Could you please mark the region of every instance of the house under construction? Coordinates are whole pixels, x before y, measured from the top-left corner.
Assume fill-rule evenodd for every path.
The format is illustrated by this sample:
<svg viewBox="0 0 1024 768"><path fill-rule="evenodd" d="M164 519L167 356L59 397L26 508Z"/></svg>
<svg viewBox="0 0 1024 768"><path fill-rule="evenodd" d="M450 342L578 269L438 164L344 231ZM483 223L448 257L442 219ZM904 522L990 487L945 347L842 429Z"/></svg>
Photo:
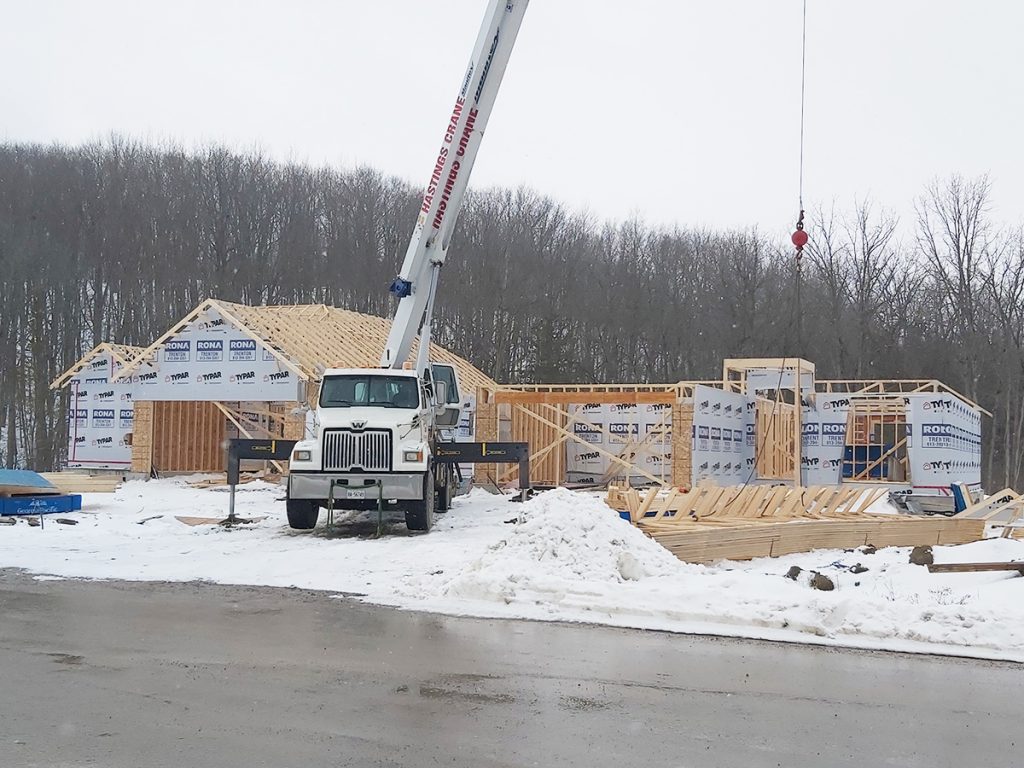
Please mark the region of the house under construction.
<svg viewBox="0 0 1024 768"><path fill-rule="evenodd" d="M225 440L234 437L301 439L318 396L321 372L328 367L375 367L391 323L381 318L322 305L250 306L209 299L183 317L147 348L100 344L51 383L51 390L69 390L69 467L140 472L220 472L225 466ZM454 365L467 391L496 386L492 380L468 362L437 345L432 345L431 358ZM462 429L469 429L469 410Z"/></svg>
<svg viewBox="0 0 1024 768"><path fill-rule="evenodd" d="M981 417L985 411L938 380L817 380L813 363L797 358L725 360L721 380L662 384L542 385L499 385L469 363L434 344L432 358L456 365L464 391L477 393L465 399L462 439L526 441L531 452L531 482L545 485L622 483L689 488L701 485L741 485L782 482L795 485L881 484L918 497L948 496L953 482L980 491ZM326 368L374 366L390 325L384 319L320 305L253 307L210 299L203 302L145 349L103 344L88 353L51 385L69 390L69 466L145 473L222 471L225 440L233 436L299 438L309 433L321 372ZM498 483L515 481L515 466L487 469Z"/></svg>
<svg viewBox="0 0 1024 768"><path fill-rule="evenodd" d="M816 380L814 363L797 358L725 360L721 380L662 384L577 385L529 385L480 388L476 406L477 440L525 440L530 444L532 481L550 484L624 482L688 488L704 484L735 485L781 481L796 485L886 484L899 491L924 496L949 496L951 483L963 483L976 491L980 489L981 417L985 410L937 380ZM497 480L512 479L515 467L500 468Z"/></svg>

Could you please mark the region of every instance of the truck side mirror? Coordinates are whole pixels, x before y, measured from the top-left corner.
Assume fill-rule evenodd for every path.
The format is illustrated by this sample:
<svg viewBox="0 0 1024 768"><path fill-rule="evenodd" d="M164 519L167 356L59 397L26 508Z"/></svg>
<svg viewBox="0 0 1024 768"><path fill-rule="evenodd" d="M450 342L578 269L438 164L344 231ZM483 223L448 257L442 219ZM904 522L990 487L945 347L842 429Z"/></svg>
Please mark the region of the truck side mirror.
<svg viewBox="0 0 1024 768"><path fill-rule="evenodd" d="M447 402L448 385L446 381L440 380L436 380L433 382L434 392L434 404L436 408L443 408Z"/></svg>

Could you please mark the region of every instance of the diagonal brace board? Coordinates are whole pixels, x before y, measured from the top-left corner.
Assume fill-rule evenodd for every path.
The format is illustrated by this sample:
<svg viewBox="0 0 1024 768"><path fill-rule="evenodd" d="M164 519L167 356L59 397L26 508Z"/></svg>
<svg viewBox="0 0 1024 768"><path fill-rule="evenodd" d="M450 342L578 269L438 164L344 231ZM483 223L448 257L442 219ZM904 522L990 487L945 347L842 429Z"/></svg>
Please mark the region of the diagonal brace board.
<svg viewBox="0 0 1024 768"><path fill-rule="evenodd" d="M515 405L514 408L554 430L560 435L586 446L592 450L598 452L614 462L649 479L660 486L668 485L664 481L608 451L589 443L550 420L519 405Z"/></svg>

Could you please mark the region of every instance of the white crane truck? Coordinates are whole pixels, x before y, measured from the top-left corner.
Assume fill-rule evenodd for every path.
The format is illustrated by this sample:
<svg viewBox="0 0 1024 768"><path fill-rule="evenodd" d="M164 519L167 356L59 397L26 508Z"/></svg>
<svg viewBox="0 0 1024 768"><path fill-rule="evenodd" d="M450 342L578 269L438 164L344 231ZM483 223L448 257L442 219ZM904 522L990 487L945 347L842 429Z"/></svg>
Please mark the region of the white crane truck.
<svg viewBox="0 0 1024 768"><path fill-rule="evenodd" d="M432 315L438 281L481 140L529 0L489 0L482 26L437 155L402 267L389 289L399 300L379 369L328 369L323 373L316 412L316 438L297 442L291 454L287 491L287 515L291 528L314 529L321 507L344 509L375 509L381 501L404 511L407 528L426 532L432 527L435 510L448 510L456 485L453 464L436 461L442 430L457 426L462 402L455 367L429 362ZM420 341L414 368L406 365L418 330Z"/></svg>

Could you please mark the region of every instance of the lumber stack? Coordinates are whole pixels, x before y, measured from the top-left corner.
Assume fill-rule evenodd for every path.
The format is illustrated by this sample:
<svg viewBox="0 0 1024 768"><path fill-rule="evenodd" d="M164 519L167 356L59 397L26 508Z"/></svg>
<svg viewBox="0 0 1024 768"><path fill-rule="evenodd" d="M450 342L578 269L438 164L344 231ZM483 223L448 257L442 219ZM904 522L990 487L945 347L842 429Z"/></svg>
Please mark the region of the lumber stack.
<svg viewBox="0 0 1024 768"><path fill-rule="evenodd" d="M684 561L702 563L723 559L743 560L758 557L772 557L826 548L850 548L870 544L877 547L957 544L982 539L986 521L971 518L915 517L892 514L873 514L865 511L888 490L835 487L740 486L698 488L688 492L680 489L639 491L625 488L610 487L607 502L614 508L628 513L633 523Z"/></svg>
<svg viewBox="0 0 1024 768"><path fill-rule="evenodd" d="M830 518L863 514L873 504L888 493L888 489L834 486L789 487L785 485L703 486L688 490L673 488L666 491L655 490L644 493L632 488L613 486L608 489L607 503L614 508L629 512L632 522L656 523L687 518L696 520L729 518L756 520L766 518L807 519Z"/></svg>
<svg viewBox="0 0 1024 768"><path fill-rule="evenodd" d="M66 472L52 472L40 474L62 493L113 493L123 481L121 474L98 474L94 475L86 473Z"/></svg>
<svg viewBox="0 0 1024 768"><path fill-rule="evenodd" d="M990 495L969 506L955 516L963 518L981 519L996 522L1012 522L1019 517L1024 506L1024 498L1011 488L1006 488L998 492Z"/></svg>

